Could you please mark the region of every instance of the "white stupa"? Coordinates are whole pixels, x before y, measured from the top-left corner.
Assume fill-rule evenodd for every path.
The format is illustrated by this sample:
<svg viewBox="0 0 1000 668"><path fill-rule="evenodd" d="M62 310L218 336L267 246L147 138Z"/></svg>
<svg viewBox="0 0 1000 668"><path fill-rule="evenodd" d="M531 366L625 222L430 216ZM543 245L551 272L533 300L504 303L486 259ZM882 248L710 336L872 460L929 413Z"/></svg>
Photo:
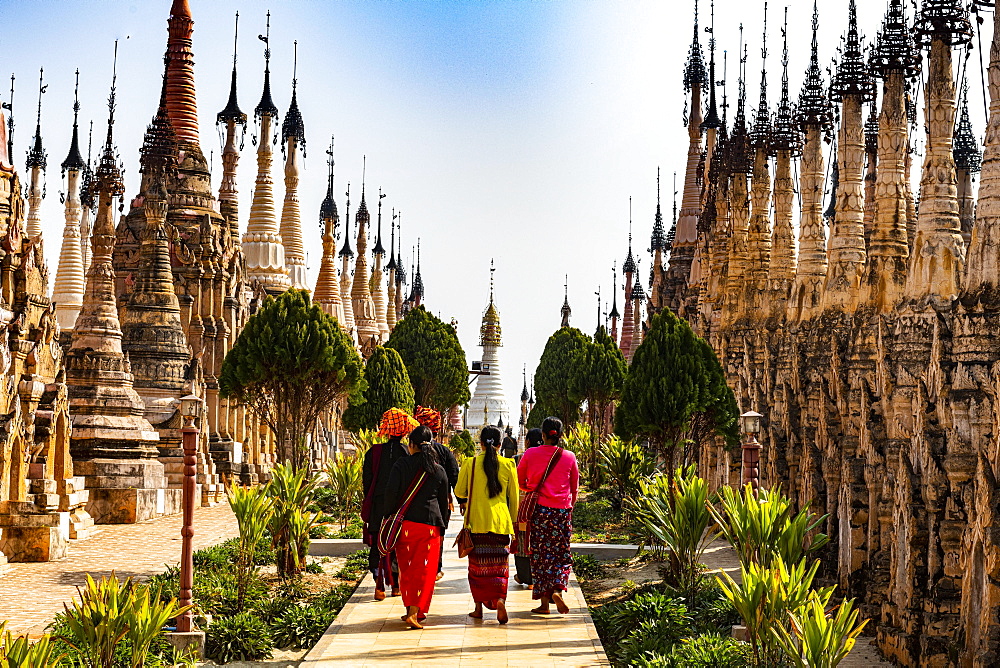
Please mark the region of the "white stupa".
<svg viewBox="0 0 1000 668"><path fill-rule="evenodd" d="M482 375L478 377L473 395L466 413L466 428L476 435L486 425L500 426L504 429L510 425L510 412L503 385L499 360L499 349L502 345L499 314L494 302L492 275L494 270L491 265L491 277L490 300L482 320L480 344L483 349L482 363L484 371L489 370L488 375Z"/></svg>

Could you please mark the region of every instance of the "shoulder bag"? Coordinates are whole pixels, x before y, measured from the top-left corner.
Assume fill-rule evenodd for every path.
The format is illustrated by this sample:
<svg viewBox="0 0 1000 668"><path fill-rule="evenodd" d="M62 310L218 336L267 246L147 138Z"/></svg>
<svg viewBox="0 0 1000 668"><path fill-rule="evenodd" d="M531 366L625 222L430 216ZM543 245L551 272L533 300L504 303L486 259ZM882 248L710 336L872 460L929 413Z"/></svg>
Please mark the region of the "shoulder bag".
<svg viewBox="0 0 1000 668"><path fill-rule="evenodd" d="M474 479L476 468L476 458L472 459L468 495L463 522L463 526L456 538L453 546L457 546L459 557L464 558L473 551L474 546L472 538L472 533L469 527L469 520L471 513L472 500L474 493Z"/></svg>
<svg viewBox="0 0 1000 668"><path fill-rule="evenodd" d="M533 490L528 491L521 497L515 529L515 542L514 551L519 554L526 555L530 554L530 528L531 518L535 509L540 491L554 467L562 456L563 448L558 448L553 454L541 478Z"/></svg>
<svg viewBox="0 0 1000 668"><path fill-rule="evenodd" d="M409 486L404 493L402 501L398 510L383 520L377 538L377 546L380 554L384 556L395 550L401 533L402 524L409 506L426 479L426 473L422 468L411 482Z"/></svg>

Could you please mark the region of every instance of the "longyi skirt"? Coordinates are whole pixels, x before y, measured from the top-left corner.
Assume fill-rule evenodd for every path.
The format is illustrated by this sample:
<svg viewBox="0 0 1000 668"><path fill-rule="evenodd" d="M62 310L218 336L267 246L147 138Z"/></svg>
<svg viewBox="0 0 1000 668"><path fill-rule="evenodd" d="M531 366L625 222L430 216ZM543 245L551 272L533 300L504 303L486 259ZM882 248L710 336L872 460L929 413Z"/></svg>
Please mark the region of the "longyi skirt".
<svg viewBox="0 0 1000 668"><path fill-rule="evenodd" d="M496 610L498 599L507 599L509 568L509 550L510 536L491 533L472 533L473 549L468 558L468 578L474 601L482 604L491 610Z"/></svg>
<svg viewBox="0 0 1000 668"><path fill-rule="evenodd" d="M432 598L437 576L441 537L441 529L435 526L404 520L395 552L399 568L399 583L404 607L417 606L421 614L427 614Z"/></svg>

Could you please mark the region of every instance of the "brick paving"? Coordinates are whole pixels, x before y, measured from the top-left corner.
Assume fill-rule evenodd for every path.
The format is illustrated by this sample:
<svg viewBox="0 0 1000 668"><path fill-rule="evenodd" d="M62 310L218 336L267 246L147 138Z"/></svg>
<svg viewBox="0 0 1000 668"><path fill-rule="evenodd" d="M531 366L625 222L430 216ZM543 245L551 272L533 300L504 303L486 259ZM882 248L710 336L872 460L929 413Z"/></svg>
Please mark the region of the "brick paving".
<svg viewBox="0 0 1000 668"><path fill-rule="evenodd" d="M179 562L181 540L180 536L181 518L179 514L130 525L103 525L96 527L98 533L87 541L71 542L68 558L56 562L14 563L0 578L0 620L7 620L9 630L17 634L39 635L57 612L76 595L76 586L84 584L88 573L96 577L116 572L120 578L130 576L144 578L163 571L165 566ZM200 549L238 535L236 521L226 503L212 508L196 508L194 516L194 549Z"/></svg>
<svg viewBox="0 0 1000 668"><path fill-rule="evenodd" d="M450 538L446 536L444 578L438 582L425 628L411 631L399 620L404 611L400 598L388 598L380 603L373 600L374 584L369 574L332 626L301 664L301 668L322 668L338 666L471 666L538 667L609 666L587 610L583 595L575 579L571 579L570 589L565 598L572 611L567 615L534 616L528 611L538 603L532 602L530 591L511 580L507 602L510 620L506 626L497 624L494 613L486 611L486 620L474 620L466 615L473 607L467 579L467 561L459 558ZM447 536L454 536L461 524L454 521Z"/></svg>

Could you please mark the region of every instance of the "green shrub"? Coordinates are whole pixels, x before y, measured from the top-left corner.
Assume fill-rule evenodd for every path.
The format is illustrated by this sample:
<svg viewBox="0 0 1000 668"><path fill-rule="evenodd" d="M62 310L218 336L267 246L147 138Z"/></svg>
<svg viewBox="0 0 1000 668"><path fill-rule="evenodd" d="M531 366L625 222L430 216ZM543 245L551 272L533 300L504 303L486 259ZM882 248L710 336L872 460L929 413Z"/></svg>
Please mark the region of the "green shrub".
<svg viewBox="0 0 1000 668"><path fill-rule="evenodd" d="M588 580L599 579L605 575L605 566L591 555L579 554L572 554L572 555L572 565L573 571L579 579Z"/></svg>
<svg viewBox="0 0 1000 668"><path fill-rule="evenodd" d="M684 605L677 607L669 607L664 611L665 616L653 619L645 619L629 629L628 633L619 643L614 653L620 663L627 666L632 666L647 655L669 653L680 640L691 633L690 620Z"/></svg>
<svg viewBox="0 0 1000 668"><path fill-rule="evenodd" d="M354 515L345 528L335 533L333 537L336 539L361 539L363 534L363 523L359 515Z"/></svg>
<svg viewBox="0 0 1000 668"><path fill-rule="evenodd" d="M669 668L744 668L752 665L752 654L746 644L737 642L734 638L715 635L703 635L683 640L674 646L673 650L665 656L662 664L638 662L637 666L663 666Z"/></svg>
<svg viewBox="0 0 1000 668"><path fill-rule="evenodd" d="M449 445L456 454L461 454L467 457L475 456L475 444L469 431L464 429L463 431L456 433L450 438Z"/></svg>
<svg viewBox="0 0 1000 668"><path fill-rule="evenodd" d="M607 438L599 453L600 470L611 482L614 487L617 507L622 508L625 499L637 497L640 493L641 482L652 476L655 470L655 462L653 457L647 455L642 446L631 441L626 441L617 436L613 435Z"/></svg>
<svg viewBox="0 0 1000 668"><path fill-rule="evenodd" d="M322 607L311 606L289 605L281 615L275 618L271 624L272 635L275 645L282 648L302 649L311 647L316 643L333 621L337 613Z"/></svg>
<svg viewBox="0 0 1000 668"><path fill-rule="evenodd" d="M320 563L316 562L310 562L305 566L304 571L311 574L320 574L324 573L324 568Z"/></svg>
<svg viewBox="0 0 1000 668"><path fill-rule="evenodd" d="M592 496L580 501L574 506L572 520L574 529L605 531L608 525L615 522L619 519L619 514L615 510L611 501L604 499L594 499Z"/></svg>
<svg viewBox="0 0 1000 668"><path fill-rule="evenodd" d="M368 550L364 549L355 552L348 557L345 563L334 576L346 580L356 580L361 578L368 570Z"/></svg>
<svg viewBox="0 0 1000 668"><path fill-rule="evenodd" d="M236 554L234 543L235 543L235 538L232 543L229 541L210 547L195 551L193 554L193 562L196 569L227 569L233 565Z"/></svg>
<svg viewBox="0 0 1000 668"><path fill-rule="evenodd" d="M195 600L203 611L215 615L232 615L241 611L237 573L234 568L227 572L196 570L193 591ZM241 609L252 609L269 596L267 583L255 572L250 573L245 583L244 596Z"/></svg>
<svg viewBox="0 0 1000 668"><path fill-rule="evenodd" d="M7 622L0 622L0 632L4 633L0 639L0 665L4 668L46 668L57 665L61 659L57 647L47 634L32 643L27 636L14 636L8 631L2 632Z"/></svg>
<svg viewBox="0 0 1000 668"><path fill-rule="evenodd" d="M249 612L244 612L228 617L224 617L212 623L206 631L205 657L221 664L236 661L260 661L269 659L273 656L274 643L268 626L257 616Z"/></svg>
<svg viewBox="0 0 1000 668"><path fill-rule="evenodd" d="M309 528L309 539L328 539L335 538L337 534L328 526L316 524Z"/></svg>
<svg viewBox="0 0 1000 668"><path fill-rule="evenodd" d="M331 612L335 615L340 611L350 598L356 588L356 585L344 583L332 588L321 595L312 599L309 605L315 609Z"/></svg>

